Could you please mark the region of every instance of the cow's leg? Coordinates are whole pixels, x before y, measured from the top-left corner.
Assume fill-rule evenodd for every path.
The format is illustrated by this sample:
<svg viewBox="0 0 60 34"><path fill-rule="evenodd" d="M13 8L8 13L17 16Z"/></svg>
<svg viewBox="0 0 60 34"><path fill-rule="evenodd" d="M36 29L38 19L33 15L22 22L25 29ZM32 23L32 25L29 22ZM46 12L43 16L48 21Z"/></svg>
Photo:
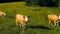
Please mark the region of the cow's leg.
<svg viewBox="0 0 60 34"><path fill-rule="evenodd" d="M54 26L56 26L56 21L54 21Z"/></svg>
<svg viewBox="0 0 60 34"><path fill-rule="evenodd" d="M16 26L18 26L18 22L16 20Z"/></svg>
<svg viewBox="0 0 60 34"><path fill-rule="evenodd" d="M52 21L49 20L49 24L52 24L50 22Z"/></svg>
<svg viewBox="0 0 60 34"><path fill-rule="evenodd" d="M20 24L19 22L19 28L23 27L22 26L21 22Z"/></svg>
<svg viewBox="0 0 60 34"><path fill-rule="evenodd" d="M58 27L59 25L58 21L57 23L56 23Z"/></svg>
<svg viewBox="0 0 60 34"><path fill-rule="evenodd" d="M52 24L50 22L52 21L49 20L49 24Z"/></svg>
<svg viewBox="0 0 60 34"><path fill-rule="evenodd" d="M23 30L24 29L25 29L26 24L24 23L22 23Z"/></svg>

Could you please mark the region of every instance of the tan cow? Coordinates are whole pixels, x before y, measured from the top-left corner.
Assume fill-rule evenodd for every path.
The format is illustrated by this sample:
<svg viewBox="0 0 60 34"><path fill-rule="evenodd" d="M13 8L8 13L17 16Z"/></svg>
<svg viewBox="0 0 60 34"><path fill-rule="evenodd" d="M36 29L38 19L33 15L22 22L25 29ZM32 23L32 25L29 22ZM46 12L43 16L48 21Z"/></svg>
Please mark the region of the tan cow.
<svg viewBox="0 0 60 34"><path fill-rule="evenodd" d="M26 23L28 20L28 16L24 16L24 15L17 14L16 17L16 25L18 26L20 23L24 29L26 25Z"/></svg>
<svg viewBox="0 0 60 34"><path fill-rule="evenodd" d="M57 23L57 27L59 22L60 16L54 15L55 14L52 15L48 15L49 24L51 24L52 20L54 24L54 27Z"/></svg>
<svg viewBox="0 0 60 34"><path fill-rule="evenodd" d="M4 13L6 12L1 11L0 12L0 17L3 16L7 15Z"/></svg>

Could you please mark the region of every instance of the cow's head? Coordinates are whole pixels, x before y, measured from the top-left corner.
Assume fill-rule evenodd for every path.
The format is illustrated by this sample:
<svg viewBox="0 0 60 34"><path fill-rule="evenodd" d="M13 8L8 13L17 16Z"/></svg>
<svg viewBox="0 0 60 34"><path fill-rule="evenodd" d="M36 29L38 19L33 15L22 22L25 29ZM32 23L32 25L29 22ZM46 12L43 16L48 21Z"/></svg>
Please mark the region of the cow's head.
<svg viewBox="0 0 60 34"><path fill-rule="evenodd" d="M3 16L6 16L6 13L3 13Z"/></svg>
<svg viewBox="0 0 60 34"><path fill-rule="evenodd" d="M58 16L59 18L60 20L60 15Z"/></svg>
<svg viewBox="0 0 60 34"><path fill-rule="evenodd" d="M25 22L29 21L29 16L23 16L23 18L27 21Z"/></svg>

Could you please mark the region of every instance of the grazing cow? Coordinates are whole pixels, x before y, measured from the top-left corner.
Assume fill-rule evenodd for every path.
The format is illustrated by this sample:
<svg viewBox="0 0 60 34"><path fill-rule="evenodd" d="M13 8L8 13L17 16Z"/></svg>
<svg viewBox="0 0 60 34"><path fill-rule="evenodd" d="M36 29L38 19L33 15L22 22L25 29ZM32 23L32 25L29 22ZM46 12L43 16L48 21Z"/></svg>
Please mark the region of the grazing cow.
<svg viewBox="0 0 60 34"><path fill-rule="evenodd" d="M5 13L5 12L0 11L0 17L3 16L7 15Z"/></svg>
<svg viewBox="0 0 60 34"><path fill-rule="evenodd" d="M51 15L48 15L49 25L53 20L54 26L57 24L57 27L59 22L60 16L54 15L55 14Z"/></svg>
<svg viewBox="0 0 60 34"><path fill-rule="evenodd" d="M16 25L19 26L17 25L21 24L20 27L22 26L24 29L26 25L26 23L28 20L28 16L24 16L24 15L17 14L16 17Z"/></svg>

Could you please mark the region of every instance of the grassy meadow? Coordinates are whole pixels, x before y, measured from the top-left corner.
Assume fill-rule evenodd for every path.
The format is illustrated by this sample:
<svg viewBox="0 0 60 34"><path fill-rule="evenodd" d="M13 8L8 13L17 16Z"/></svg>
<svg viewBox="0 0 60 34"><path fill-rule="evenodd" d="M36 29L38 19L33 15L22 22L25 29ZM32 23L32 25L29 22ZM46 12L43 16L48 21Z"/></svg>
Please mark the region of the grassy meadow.
<svg viewBox="0 0 60 34"><path fill-rule="evenodd" d="M0 10L4 11L5 13L6 11L6 16L4 17L0 17L0 34L60 34L60 26L57 26L53 27L55 26L50 26L48 23L47 15L50 14L55 14L60 15L60 8L58 7L59 8L53 7L33 7L25 6L25 2L12 2L8 3L0 3ZM30 16L29 20L31 21L27 23L27 30L26 28L23 32L23 30L18 28L15 23L15 16L17 13L25 15Z"/></svg>

